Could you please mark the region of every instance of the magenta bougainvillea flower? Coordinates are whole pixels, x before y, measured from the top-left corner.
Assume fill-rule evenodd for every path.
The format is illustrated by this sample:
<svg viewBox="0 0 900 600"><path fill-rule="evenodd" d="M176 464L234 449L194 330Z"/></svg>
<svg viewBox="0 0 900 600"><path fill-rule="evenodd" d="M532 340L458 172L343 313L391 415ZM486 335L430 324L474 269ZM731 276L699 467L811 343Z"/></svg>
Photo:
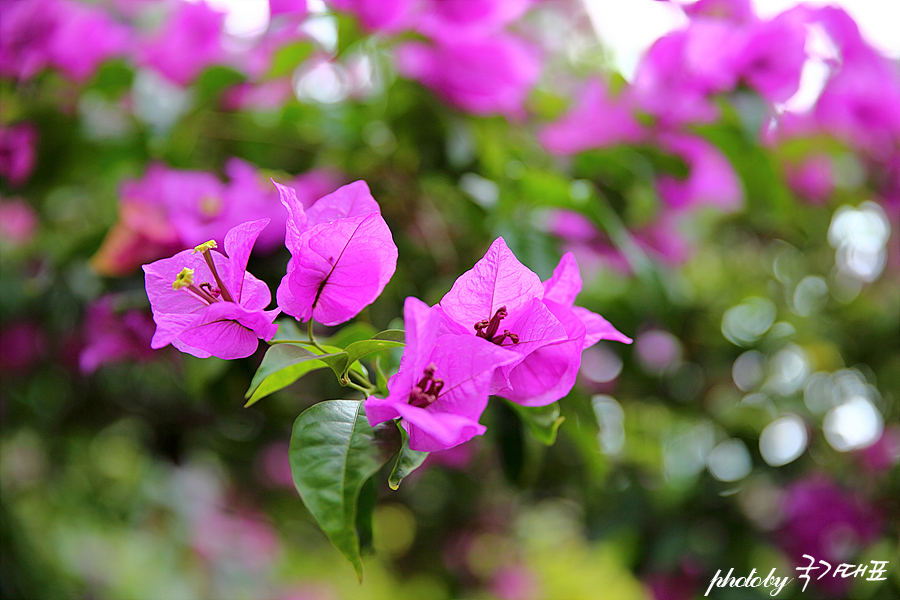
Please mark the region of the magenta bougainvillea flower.
<svg viewBox="0 0 900 600"><path fill-rule="evenodd" d="M409 26L412 12L416 4L416 0L328 0L328 4L337 10L351 12L356 14L364 28L370 31L379 31L387 33L396 33Z"/></svg>
<svg viewBox="0 0 900 600"><path fill-rule="evenodd" d="M14 198L7 201L0 197L0 248L18 248L31 242L36 235L39 221L37 214L31 206L21 198Z"/></svg>
<svg viewBox="0 0 900 600"><path fill-rule="evenodd" d="M261 232L254 248L254 252L265 253L273 251L282 245L287 217L277 192L252 164L233 157L226 162L225 171L229 181L222 183L213 173L172 169L158 163L152 164L141 179L125 181L121 187L120 216L92 261L94 268L105 275L118 276L129 273L142 264L173 253L182 247L196 245L210 239L222 244L229 229L243 222L266 217L271 223ZM339 179L336 174L323 170L314 170L296 177L290 182L303 206L308 206L336 185Z"/></svg>
<svg viewBox="0 0 900 600"><path fill-rule="evenodd" d="M389 396L384 399L370 397L365 402L366 415L372 426L399 417L410 438L410 449L429 452L451 448L482 434L487 429L477 421L486 407L495 369L519 360L519 355L472 335L441 334L444 315L439 307L429 307L416 298L407 298L404 307L404 321L406 344L399 371L388 382Z"/></svg>
<svg viewBox="0 0 900 600"><path fill-rule="evenodd" d="M185 86L190 84L204 68L210 65L224 62L226 55L222 45L222 35L225 16L202 1L197 3L179 2L176 8L155 39L144 45L142 52L142 63L150 66L173 82Z"/></svg>
<svg viewBox="0 0 900 600"><path fill-rule="evenodd" d="M101 63L112 55L123 54L128 48L129 29L109 17L104 11L81 2L65 0L19 0L3 4L3 18L0 22L0 76L29 80L47 67L56 66L71 79L82 82L89 78Z"/></svg>
<svg viewBox="0 0 900 600"><path fill-rule="evenodd" d="M397 47L398 69L403 76L419 81L449 103L464 111L479 115L499 114L517 118L524 116L524 102L540 75L541 65L537 50L525 40L504 32L499 32L488 37L458 38L451 40L437 40L433 43L409 42Z"/></svg>
<svg viewBox="0 0 900 600"><path fill-rule="evenodd" d="M118 298L114 295L106 295L94 302L88 307L84 323L84 345L79 354L79 370L85 374L93 373L104 364L127 361L140 361L152 358L154 352L150 345L154 334L154 324L149 314L135 308L117 310Z"/></svg>
<svg viewBox="0 0 900 600"><path fill-rule="evenodd" d="M285 243L292 255L277 293L278 304L284 312L302 321L313 319L325 325L336 325L351 319L378 297L395 271L398 253L389 228L381 215L377 204L364 181L358 181L347 185L320 199L306 211L297 198L294 189L275 183L288 214Z"/></svg>
<svg viewBox="0 0 900 600"><path fill-rule="evenodd" d="M230 230L225 239L225 249L228 256L210 250L218 245L212 241L144 266L146 288L157 327L150 346L158 349L170 343L181 351L202 358L213 356L224 359L242 358L251 355L258 347L258 339L271 340L278 328L272 323L280 310L265 310L272 298L267 285L246 271L247 261L258 234L268 224L268 218L245 223Z"/></svg>
<svg viewBox="0 0 900 600"><path fill-rule="evenodd" d="M738 178L728 159L711 144L697 137L677 134L665 134L660 136L660 144L668 150L684 159L690 170L686 179L680 179L667 175L658 178L657 187L661 197L671 208L688 210L705 205L711 205L727 211L732 211L740 208L743 202L743 192Z"/></svg>
<svg viewBox="0 0 900 600"><path fill-rule="evenodd" d="M554 154L567 155L594 148L600 148L620 143L637 143L646 137L647 133L634 117L632 104L627 94L614 98L610 96L605 84L596 79L592 79L585 86L571 110L559 120L545 127L540 133L539 138L544 147Z"/></svg>
<svg viewBox="0 0 900 600"><path fill-rule="evenodd" d="M603 338L628 342L632 341L618 332L600 316L574 305L574 300L581 287L581 278L572 255L564 256L551 279L544 283L515 257L502 238L498 238L474 267L459 278L439 303L445 318L442 329L461 336L467 334L514 352L519 359L498 369L492 382L491 392L526 406L542 406L560 399L572 389L580 365L582 350Z"/></svg>
<svg viewBox="0 0 900 600"><path fill-rule="evenodd" d="M31 123L21 122L10 126L0 125L0 176L7 178L12 186L18 186L26 182L34 170L36 159L37 130Z"/></svg>

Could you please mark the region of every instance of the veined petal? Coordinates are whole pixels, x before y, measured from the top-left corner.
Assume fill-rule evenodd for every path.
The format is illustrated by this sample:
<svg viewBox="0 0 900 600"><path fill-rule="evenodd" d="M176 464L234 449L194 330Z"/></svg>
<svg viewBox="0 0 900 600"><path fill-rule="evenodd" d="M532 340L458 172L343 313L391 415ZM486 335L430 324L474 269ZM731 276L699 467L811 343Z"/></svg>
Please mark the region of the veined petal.
<svg viewBox="0 0 900 600"><path fill-rule="evenodd" d="M286 224L285 244L293 256L299 251L301 245L300 235L308 228L308 218L302 204L298 199L294 188L280 184L272 180L272 181L279 193L281 202L285 207L288 213L288 218Z"/></svg>
<svg viewBox="0 0 900 600"><path fill-rule="evenodd" d="M620 332L608 322L605 318L582 307L577 306L572 308L573 313L582 321L586 328L586 334L584 342L584 348L590 347L601 340L610 340L630 344L633 340Z"/></svg>
<svg viewBox="0 0 900 600"><path fill-rule="evenodd" d="M301 251L296 253L288 266L288 272L277 292L279 304L285 312L303 321L313 318L325 325L336 325L351 319L377 298L395 271L397 258L397 250L388 227L378 212L317 225L302 234L299 247Z"/></svg>
<svg viewBox="0 0 900 600"><path fill-rule="evenodd" d="M434 412L407 404L402 404L397 406L398 411L403 418L402 424L407 431L410 439L409 443L410 449L427 452L442 450L456 446L471 439L477 435L481 435L486 431L486 427L473 420L456 414L444 412Z"/></svg>
<svg viewBox="0 0 900 600"><path fill-rule="evenodd" d="M179 341L223 359L243 358L255 353L260 338L271 339L278 327L267 320L268 315L260 311L248 311L239 305L228 302L221 302L210 305L201 318L178 336Z"/></svg>
<svg viewBox="0 0 900 600"><path fill-rule="evenodd" d="M509 371L509 389L499 390L497 394L524 406L543 406L556 401L568 394L575 382L580 365L586 330L584 325L571 309L551 301L546 301L547 307L566 329L567 340L541 347L530 354L522 361Z"/></svg>
<svg viewBox="0 0 900 600"><path fill-rule="evenodd" d="M230 229L226 235L224 245L229 259L230 269L226 282L236 302L243 304L242 297L242 290L245 280L245 275L248 258L261 231L270 222L268 218L246 222Z"/></svg>
<svg viewBox="0 0 900 600"><path fill-rule="evenodd" d="M565 306L573 306L575 300L582 288L582 281L576 260L572 252L566 252L561 258L550 279L543 282L544 298Z"/></svg>
<svg viewBox="0 0 900 600"><path fill-rule="evenodd" d="M502 237L498 237L492 244L483 258L476 263L473 268L458 278L450 290L440 301L440 306L449 317L463 324L473 324L482 320L490 319L498 309L505 306L510 315L534 298L542 298L544 291L538 276L520 262L508 247Z"/></svg>
<svg viewBox="0 0 900 600"><path fill-rule="evenodd" d="M318 224L332 222L342 218L365 215L374 212L380 214L380 207L373 197L366 182L361 180L340 187L332 193L317 200L306 212L308 220L308 227L312 227Z"/></svg>

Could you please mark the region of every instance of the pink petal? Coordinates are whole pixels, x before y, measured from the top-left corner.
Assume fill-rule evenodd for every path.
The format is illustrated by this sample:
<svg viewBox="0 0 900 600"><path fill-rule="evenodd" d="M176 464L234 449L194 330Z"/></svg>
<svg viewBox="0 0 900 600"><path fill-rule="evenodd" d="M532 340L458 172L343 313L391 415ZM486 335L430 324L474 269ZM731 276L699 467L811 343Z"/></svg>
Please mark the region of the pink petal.
<svg viewBox="0 0 900 600"><path fill-rule="evenodd" d="M542 297L544 292L543 287L538 276L520 262L508 247L502 237L498 237L492 244L483 258L476 263L473 268L458 278L450 290L440 301L440 306L449 317L464 325L473 325L481 320L490 319L498 309L505 306L507 311L511 314L534 299Z"/></svg>
<svg viewBox="0 0 900 600"><path fill-rule="evenodd" d="M308 218L302 204L297 197L296 192L293 188L278 183L272 180L279 193L281 202L287 210L288 215L286 230L285 244L293 255L295 248L301 247L301 235L308 227Z"/></svg>
<svg viewBox="0 0 900 600"><path fill-rule="evenodd" d="M396 269L397 253L389 228L382 217L376 213L369 214L317 225L302 234L298 248L288 267L288 272L277 291L277 299L284 312L304 321L312 318L326 325L336 325L351 319L378 297Z"/></svg>
<svg viewBox="0 0 900 600"><path fill-rule="evenodd" d="M403 418L402 424L409 434L410 440L410 448L414 450L428 452L446 449L456 446L471 439L477 435L481 435L486 431L486 427L477 422L462 416L451 413L441 412L431 412L425 409L406 404L397 406L397 410Z"/></svg>
<svg viewBox="0 0 900 600"><path fill-rule="evenodd" d="M500 390L497 394L524 406L543 406L556 401L568 394L574 384L580 365L585 333L585 327L579 318L567 307L548 301L547 307L565 327L568 340L555 344L547 345L532 352L509 372L510 389Z"/></svg>
<svg viewBox="0 0 900 600"><path fill-rule="evenodd" d="M566 252L561 258L550 279L543 282L544 294L544 299L553 301L564 306L573 306L575 300L582 288L582 281L576 260L572 252Z"/></svg>
<svg viewBox="0 0 900 600"><path fill-rule="evenodd" d="M309 227L323 223L331 222L341 218L365 215L374 212L380 214L380 207L373 197L365 181L360 180L341 187L334 192L323 197L316 201L306 212Z"/></svg>
<svg viewBox="0 0 900 600"><path fill-rule="evenodd" d="M241 292L244 284L247 262L256 240L262 230L271 221L267 218L243 223L230 229L226 235L224 244L226 253L229 257L230 271L227 283L236 302L241 303Z"/></svg>
<svg viewBox="0 0 900 600"><path fill-rule="evenodd" d="M577 306L572 308L573 313L582 321L586 328L586 334L583 347L586 348L591 346L601 340L610 340L630 344L633 340L620 332L608 322L605 318L582 307Z"/></svg>

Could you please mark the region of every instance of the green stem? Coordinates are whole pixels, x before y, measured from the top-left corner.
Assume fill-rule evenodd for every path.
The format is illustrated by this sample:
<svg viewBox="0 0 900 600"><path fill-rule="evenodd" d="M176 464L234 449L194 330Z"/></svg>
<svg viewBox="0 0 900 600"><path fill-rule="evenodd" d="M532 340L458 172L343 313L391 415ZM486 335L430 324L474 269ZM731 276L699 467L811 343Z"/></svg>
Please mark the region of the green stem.
<svg viewBox="0 0 900 600"><path fill-rule="evenodd" d="M319 350L320 350L323 354L327 352L319 345L315 339L313 332L313 321L311 317L308 322L308 335L309 343Z"/></svg>
<svg viewBox="0 0 900 600"><path fill-rule="evenodd" d="M269 345L282 344L290 344L309 345L318 346L314 342L312 343L306 340L271 340L267 342Z"/></svg>
<svg viewBox="0 0 900 600"><path fill-rule="evenodd" d="M370 388L363 387L349 380L347 380L345 385L353 388L363 393L367 397L371 396L372 392Z"/></svg>
<svg viewBox="0 0 900 600"><path fill-rule="evenodd" d="M361 374L350 369L349 374L352 377L356 377L358 383L362 385L367 386L370 395L376 391L376 388L372 385L370 381Z"/></svg>

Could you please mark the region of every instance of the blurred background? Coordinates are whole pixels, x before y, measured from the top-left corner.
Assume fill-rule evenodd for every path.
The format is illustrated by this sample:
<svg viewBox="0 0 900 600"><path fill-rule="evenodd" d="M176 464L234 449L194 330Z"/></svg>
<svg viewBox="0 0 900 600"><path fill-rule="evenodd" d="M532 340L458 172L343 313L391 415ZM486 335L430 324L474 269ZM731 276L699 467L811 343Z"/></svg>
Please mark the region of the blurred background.
<svg viewBox="0 0 900 600"><path fill-rule="evenodd" d="M898 594L900 411L900 78L897 5L823 2L487 0L0 0L0 594L3 598L129 600L549 599L686 600L703 597L717 570L796 577L805 553L834 565L888 561L884 575L791 582L778 598L894 599ZM286 452L294 418L318 400L355 397L321 370L246 409L243 397L266 348L244 360L197 359L170 348L150 350L154 329L140 266L215 237L246 218L272 218L248 268L274 290L286 270L283 209L269 179L293 185L306 206L350 180L366 179L400 247L397 272L379 299L356 319L361 331L400 326L403 298L414 295L433 305L501 234L522 262L546 279L564 251L575 253L585 285L577 303L607 318L635 344L602 342L584 352L577 386L559 404L564 417L555 446L541 446L506 403L491 399L484 438L435 454L395 492L378 473L372 535L363 584L309 516L293 486ZM708 596L725 600L768 598L770 589L720 588Z"/></svg>

